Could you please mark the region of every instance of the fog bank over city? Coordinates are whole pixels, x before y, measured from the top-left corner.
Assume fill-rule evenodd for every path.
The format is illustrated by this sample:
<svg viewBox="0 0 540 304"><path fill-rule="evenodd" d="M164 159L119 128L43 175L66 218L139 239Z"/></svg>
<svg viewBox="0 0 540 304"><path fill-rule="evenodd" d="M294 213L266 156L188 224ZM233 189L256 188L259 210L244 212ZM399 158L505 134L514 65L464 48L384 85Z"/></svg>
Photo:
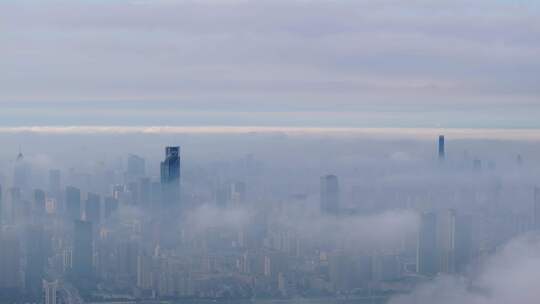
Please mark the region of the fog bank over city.
<svg viewBox="0 0 540 304"><path fill-rule="evenodd" d="M456 303L471 304L479 304L488 303L492 304L507 303L535 303L540 296L540 292L535 284L540 278L539 270L540 266L540 249L539 234L517 237L503 246L500 251L483 262L473 280L471 281L464 277L444 276L419 287L409 295L395 297L388 304L418 304L429 303L452 304Z"/></svg>
<svg viewBox="0 0 540 304"><path fill-rule="evenodd" d="M248 301L283 300L372 302L397 304L420 303L506 303L513 300L532 304L538 295L530 285L537 278L538 250L537 232L540 221L540 143L532 131L518 130L502 132L475 130L440 130L344 129L322 130L314 129L174 128L84 128L6 129L1 134L0 172L2 234L0 296L7 301L40 299L44 292L54 295L58 302L75 303L102 301L191 301L220 300Z"/></svg>

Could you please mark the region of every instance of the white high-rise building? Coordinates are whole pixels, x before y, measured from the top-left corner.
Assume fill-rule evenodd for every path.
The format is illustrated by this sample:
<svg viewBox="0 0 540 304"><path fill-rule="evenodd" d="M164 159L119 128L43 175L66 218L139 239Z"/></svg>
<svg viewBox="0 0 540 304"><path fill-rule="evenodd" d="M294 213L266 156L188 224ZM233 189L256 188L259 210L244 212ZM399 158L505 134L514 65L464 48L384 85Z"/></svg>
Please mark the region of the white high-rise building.
<svg viewBox="0 0 540 304"><path fill-rule="evenodd" d="M58 293L58 281L54 281L50 282L49 281L43 280L44 304L55 304L57 303Z"/></svg>

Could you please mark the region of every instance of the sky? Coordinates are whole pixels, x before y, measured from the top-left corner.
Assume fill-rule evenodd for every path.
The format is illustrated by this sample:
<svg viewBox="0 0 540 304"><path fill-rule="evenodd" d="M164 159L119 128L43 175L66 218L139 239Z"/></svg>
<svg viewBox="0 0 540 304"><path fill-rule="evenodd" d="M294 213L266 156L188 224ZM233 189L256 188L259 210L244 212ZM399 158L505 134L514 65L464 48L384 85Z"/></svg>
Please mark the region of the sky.
<svg viewBox="0 0 540 304"><path fill-rule="evenodd" d="M540 1L512 0L369 1L289 0L93 0L0 0L0 127L110 125L133 126L258 126L385 128L459 128L540 129L540 17Z"/></svg>

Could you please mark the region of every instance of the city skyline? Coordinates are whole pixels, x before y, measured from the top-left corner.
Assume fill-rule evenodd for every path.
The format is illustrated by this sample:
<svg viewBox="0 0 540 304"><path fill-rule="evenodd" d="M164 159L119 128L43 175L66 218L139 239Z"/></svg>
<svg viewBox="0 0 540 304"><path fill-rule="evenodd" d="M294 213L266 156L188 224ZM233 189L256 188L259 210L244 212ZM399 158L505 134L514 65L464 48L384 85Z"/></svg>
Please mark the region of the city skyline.
<svg viewBox="0 0 540 304"><path fill-rule="evenodd" d="M299 304L540 304L540 80L540 0L89 0L0 0L0 300L0 304Z"/></svg>
<svg viewBox="0 0 540 304"><path fill-rule="evenodd" d="M348 298L391 303L416 303L422 288L443 288L463 294L465 304L477 297L493 298L468 290L462 292L460 283L449 283L443 279L465 276L488 260L500 266L505 255L520 256L520 247L535 248L534 236L537 230L538 187L524 186L522 178L533 184L537 182L538 142L523 142L514 150L503 141L460 140L438 132L428 141L413 139L397 142L393 139L335 138L326 152L306 148L308 141L318 146L323 137L317 135L276 138L269 134L214 135L206 139L214 144L215 138L259 138L262 142L245 145L234 152L240 158L228 164L185 156L184 152L202 146L186 143L186 137L159 138L158 142L177 138L177 145L151 146L157 153L152 157L133 147L120 147L121 163L94 159L96 167L84 168L79 161L67 166L37 164L23 149L11 156L12 178L0 177L3 192L0 198L0 241L11 250L0 250L0 266L5 272L0 278L0 297L17 297L28 300L41 298L58 303L81 303L107 295L113 299L155 301L189 299L242 300L303 298L307 300ZM266 148L275 146L274 139L295 150L280 157ZM534 296L518 285L504 299ZM326 165L320 164L314 172L310 158L317 158L332 153ZM496 293L509 291L482 281L470 278ZM108 135L78 135L78 140L105 140ZM155 134L147 134L137 147L146 147ZM89 152L94 155L105 145L96 143ZM537 255L522 258L525 263L536 263ZM308 271L300 261L319 265ZM473 271L483 276L498 268ZM243 154L261 144L258 154ZM232 295L222 288L228 283L234 291ZM392 146L401 152L386 154ZM254 279L246 286L241 277ZM490 206L487 215L482 211L486 204ZM371 296L363 295L369 285ZM66 143L72 146L75 141L69 138ZM503 267L519 267L513 263Z"/></svg>

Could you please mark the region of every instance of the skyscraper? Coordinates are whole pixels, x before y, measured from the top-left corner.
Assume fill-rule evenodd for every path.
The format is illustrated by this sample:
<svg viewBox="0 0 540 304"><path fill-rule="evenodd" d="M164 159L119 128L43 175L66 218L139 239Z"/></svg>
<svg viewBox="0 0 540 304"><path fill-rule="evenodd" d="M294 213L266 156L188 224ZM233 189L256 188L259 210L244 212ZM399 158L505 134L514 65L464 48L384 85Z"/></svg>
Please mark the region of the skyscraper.
<svg viewBox="0 0 540 304"><path fill-rule="evenodd" d="M41 297L42 283L45 273L45 269L47 257L46 239L43 225L33 225L26 228L25 235L26 258L25 269L25 286L27 293L31 295L33 299L38 299Z"/></svg>
<svg viewBox="0 0 540 304"><path fill-rule="evenodd" d="M127 166L126 177L128 181L132 181L145 175L145 159L139 156L132 154L131 153L128 157L127 162Z"/></svg>
<svg viewBox="0 0 540 304"><path fill-rule="evenodd" d="M58 281L50 281L43 280L43 295L44 299L43 303L46 304L55 304L60 303L56 300L58 300Z"/></svg>
<svg viewBox="0 0 540 304"><path fill-rule="evenodd" d="M437 218L435 213L430 212L422 214L418 233L417 248L417 273L424 275L431 276L436 274L438 270L437 259Z"/></svg>
<svg viewBox="0 0 540 304"><path fill-rule="evenodd" d="M219 188L215 190L215 196L216 206L217 206L221 208L225 208L229 205L229 201L228 194L227 190L222 187Z"/></svg>
<svg viewBox="0 0 540 304"><path fill-rule="evenodd" d="M151 200L152 189L151 180L148 178L141 178L138 183L138 187L139 195L138 193L139 200L139 204L145 208L147 208L151 207L151 203L152 199Z"/></svg>
<svg viewBox="0 0 540 304"><path fill-rule="evenodd" d="M29 185L30 173L30 166L24 159L24 157L21 151L20 151L16 159L13 175L13 186L16 187L23 189L27 189L28 183Z"/></svg>
<svg viewBox="0 0 540 304"><path fill-rule="evenodd" d="M37 189L34 192L34 202L32 210L32 213L38 218L45 216L46 212L46 198L45 193L43 190Z"/></svg>
<svg viewBox="0 0 540 304"><path fill-rule="evenodd" d="M140 198L139 183L135 182L129 182L127 185L127 191L129 198L129 203L135 205L140 205Z"/></svg>
<svg viewBox="0 0 540 304"><path fill-rule="evenodd" d="M99 224L101 219L101 199L99 195L92 193L88 193L87 195L87 199L85 203L85 210L86 220L93 223L94 224Z"/></svg>
<svg viewBox="0 0 540 304"><path fill-rule="evenodd" d="M456 223L457 215L455 210L445 210L439 217L437 223L437 249L439 264L439 272L448 273L454 273L456 269L455 257L456 253Z"/></svg>
<svg viewBox="0 0 540 304"><path fill-rule="evenodd" d="M106 197L104 201L105 206L104 209L104 215L105 219L107 219L117 211L119 203L117 199L113 197Z"/></svg>
<svg viewBox="0 0 540 304"><path fill-rule="evenodd" d="M81 196L80 191L79 189L74 187L70 186L66 187L66 200L65 198L66 210L67 216L69 220L76 220L80 219L81 213Z"/></svg>
<svg viewBox="0 0 540 304"><path fill-rule="evenodd" d="M534 192L534 229L536 230L540 230L540 187L535 187Z"/></svg>
<svg viewBox="0 0 540 304"><path fill-rule="evenodd" d="M128 279L129 281L136 282L137 278L137 258L139 254L139 246L137 242L132 240L126 240L128 241L123 241L117 244L117 251L116 249L118 270L119 274Z"/></svg>
<svg viewBox="0 0 540 304"><path fill-rule="evenodd" d="M61 183L60 185L61 174L60 170L50 170L49 173L49 191L51 195L55 198L59 198Z"/></svg>
<svg viewBox="0 0 540 304"><path fill-rule="evenodd" d="M20 242L16 235L10 233L9 235L3 234L5 235L0 236L0 296L4 290L10 291L11 290L18 290L21 286L21 276L20 278L21 270L21 257Z"/></svg>
<svg viewBox="0 0 540 304"><path fill-rule="evenodd" d="M456 218L455 247L455 263L456 271L463 272L470 263L471 262L473 245L472 234L472 217L459 214Z"/></svg>
<svg viewBox="0 0 540 304"><path fill-rule="evenodd" d="M77 279L82 279L90 277L92 274L93 261L92 232L92 222L77 220L74 223L74 233L73 246L72 265L73 273Z"/></svg>
<svg viewBox="0 0 540 304"><path fill-rule="evenodd" d="M18 218L26 216L28 211L26 207L27 207L25 202L22 198L22 196L21 189L17 187L11 187L9 190L10 204L10 208L11 214L9 215L10 219L10 221L16 221Z"/></svg>
<svg viewBox="0 0 540 304"><path fill-rule="evenodd" d="M438 144L438 154L439 160L445 160L446 156L445 149L445 139L444 135L440 135L439 137Z"/></svg>
<svg viewBox="0 0 540 304"><path fill-rule="evenodd" d="M181 170L180 147L176 146L172 146L170 147L166 147L165 152L165 160L161 164L161 183L162 187L163 195L162 199L165 206L176 206L180 201L180 190Z"/></svg>
<svg viewBox="0 0 540 304"><path fill-rule="evenodd" d="M322 213L333 214L337 214L339 211L339 186L338 177L334 175L327 175L320 178L320 207Z"/></svg>
<svg viewBox="0 0 540 304"><path fill-rule="evenodd" d="M0 231L1 231L3 220L3 210L6 208L3 205L3 194L1 184L0 187Z"/></svg>
<svg viewBox="0 0 540 304"><path fill-rule="evenodd" d="M240 205L245 203L246 199L246 184L243 182L238 181L230 184L230 199L233 205Z"/></svg>

